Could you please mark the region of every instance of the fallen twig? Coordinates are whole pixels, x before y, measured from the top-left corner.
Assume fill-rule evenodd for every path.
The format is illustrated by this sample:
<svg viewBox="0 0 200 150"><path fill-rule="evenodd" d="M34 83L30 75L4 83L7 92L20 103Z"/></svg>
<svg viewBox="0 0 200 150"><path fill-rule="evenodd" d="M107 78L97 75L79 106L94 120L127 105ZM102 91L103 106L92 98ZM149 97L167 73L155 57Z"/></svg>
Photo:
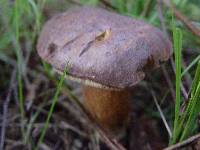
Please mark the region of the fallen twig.
<svg viewBox="0 0 200 150"><path fill-rule="evenodd" d="M189 30L196 36L200 37L200 29L193 25L191 21L188 21L190 20L186 17L179 11L173 6L174 12L175 17L181 21L188 29ZM169 8L170 8L170 1L168 0L163 0L164 4Z"/></svg>
<svg viewBox="0 0 200 150"><path fill-rule="evenodd" d="M162 150L173 150L179 148L180 148L187 145L188 144L197 140L200 139L200 133L196 135L189 138L184 141L171 146L164 149Z"/></svg>

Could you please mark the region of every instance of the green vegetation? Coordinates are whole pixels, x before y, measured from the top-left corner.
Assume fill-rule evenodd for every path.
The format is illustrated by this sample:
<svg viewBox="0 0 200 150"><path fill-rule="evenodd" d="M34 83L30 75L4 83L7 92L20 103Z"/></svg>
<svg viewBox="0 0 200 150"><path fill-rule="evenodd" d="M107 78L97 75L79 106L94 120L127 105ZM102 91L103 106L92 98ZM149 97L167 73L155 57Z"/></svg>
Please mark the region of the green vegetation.
<svg viewBox="0 0 200 150"><path fill-rule="evenodd" d="M0 89L6 93L12 71L12 70L17 69L17 98L18 102L15 106L20 114L21 132L22 140L24 144L34 141L30 133L34 123L35 123L41 114L41 109L46 109L48 113L43 120L45 123L43 128L40 132L40 139L33 144L39 143L38 144L35 149L38 149L44 138L53 112L61 89L64 82L64 76L66 72L61 76L60 83L56 82L56 87L54 84L54 93L48 93L43 97L44 103L39 105L40 109L36 110L31 116L27 115L27 94L32 84L33 78L37 78L39 74L43 74L50 82L56 81L57 78L51 68L51 67L40 60L36 52L36 43L38 35L45 20L52 15L51 12L55 13L54 8L57 12L68 9L69 6L73 7L74 3L70 1L63 2L60 5L58 1L46 0L17 0L13 1L5 0L1 0L0 4L0 80L1 84ZM166 92L161 96L163 97L162 102L168 105L162 105L164 115L173 133L169 144L174 144L183 141L196 133L199 126L197 122L197 118L200 112L200 42L200 38L192 34L181 21L176 18L172 10L174 10L164 6L160 7L163 13L158 11L158 5L156 0L112 0L108 7L112 10L125 15L144 20L149 23L161 28L166 31L173 42L174 51L175 73L173 73L173 68L169 62L167 65L167 69L168 73L173 75L175 79L171 79L176 98L175 103L169 100L170 91L168 86ZM193 20L193 24L200 28L200 0L174 0L175 7L191 20ZM100 6L108 5L102 0L80 0L80 5L87 5ZM183 96L181 84L186 87L188 96L189 94L188 100ZM160 118L158 111L151 109L151 113ZM52 103L49 109L45 108L50 105L47 104L50 99ZM32 103L37 100L36 96L35 99L32 99ZM52 88L49 82L47 85ZM38 95L43 93L35 93ZM163 20L160 19L162 15Z"/></svg>
<svg viewBox="0 0 200 150"><path fill-rule="evenodd" d="M58 100L58 96L61 90L65 77L65 76L67 72L67 68L65 68L63 75L62 75L60 80L56 88L56 92L53 98L51 106L46 120L45 125L41 133L41 135L39 139L39 141L35 149L36 150L38 150L39 146L43 141L46 131L48 127L49 122L55 107L56 103Z"/></svg>

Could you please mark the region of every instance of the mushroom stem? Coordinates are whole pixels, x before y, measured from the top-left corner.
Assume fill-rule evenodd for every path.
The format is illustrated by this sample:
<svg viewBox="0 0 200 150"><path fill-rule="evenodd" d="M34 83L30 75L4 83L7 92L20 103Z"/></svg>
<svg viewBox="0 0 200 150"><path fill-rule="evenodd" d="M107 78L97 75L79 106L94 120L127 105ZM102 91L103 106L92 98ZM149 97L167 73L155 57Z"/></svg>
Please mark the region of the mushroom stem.
<svg viewBox="0 0 200 150"><path fill-rule="evenodd" d="M85 99L84 104L91 114L102 127L109 133L116 136L122 133L123 130L126 125L128 120L128 116L130 109L130 100L129 102L130 95L129 91L125 90L117 91L102 89L88 86L84 86L83 89L84 101Z"/></svg>

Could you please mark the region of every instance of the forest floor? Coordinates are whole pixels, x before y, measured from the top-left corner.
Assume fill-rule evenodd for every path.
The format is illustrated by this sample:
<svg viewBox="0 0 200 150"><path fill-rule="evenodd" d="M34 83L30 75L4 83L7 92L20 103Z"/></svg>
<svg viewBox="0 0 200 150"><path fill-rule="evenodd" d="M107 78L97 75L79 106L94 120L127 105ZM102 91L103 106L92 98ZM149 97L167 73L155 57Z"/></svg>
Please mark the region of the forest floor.
<svg viewBox="0 0 200 150"><path fill-rule="evenodd" d="M106 0L60 0L56 1L50 0L1 0L0 3L0 108L0 150L35 150L39 149L44 150L104 150L108 149L117 150L158 150L166 148L166 150L179 149L200 149L200 122L199 118L200 106L200 70L196 69L200 58L200 1L196 0L174 0L175 11L171 11L169 0L114 0L110 1ZM132 110L130 116L130 121L125 134L121 141L108 137L103 130L95 125L85 112L82 103L81 85L65 79L60 91L58 86L61 76L54 72L52 68L41 60L36 51L36 45L38 37L44 23L53 16L70 8L85 5L91 5L104 8L108 10L142 20L159 28L166 33L175 46L175 50L181 49L181 62L182 74L177 73L177 62L174 56L166 63L156 70L147 75L143 81L131 90L132 100ZM182 114L186 114L178 136L173 131L174 127L175 113L176 115L178 110L178 121L181 121ZM181 32L176 33L172 23L172 12L174 12L174 26ZM174 145L178 143L177 147L168 147L171 140ZM177 102L179 89L181 103ZM56 101L54 110L51 103ZM181 77L181 81L177 83L178 76ZM189 107L188 104L194 105L194 109ZM185 135L182 140L179 136L181 135ZM46 118L50 116L48 124ZM183 48L176 48L176 43L177 45ZM174 106L180 106L179 110ZM181 85L178 89L177 85ZM55 92L59 92L57 96ZM46 127L46 132L43 132Z"/></svg>

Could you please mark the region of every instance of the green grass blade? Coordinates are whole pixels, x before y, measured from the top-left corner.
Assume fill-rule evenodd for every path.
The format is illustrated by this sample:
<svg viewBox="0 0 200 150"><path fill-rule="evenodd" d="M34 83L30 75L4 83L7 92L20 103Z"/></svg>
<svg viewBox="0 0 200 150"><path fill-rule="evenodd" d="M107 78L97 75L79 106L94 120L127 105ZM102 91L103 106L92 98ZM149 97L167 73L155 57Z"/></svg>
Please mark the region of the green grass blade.
<svg viewBox="0 0 200 150"><path fill-rule="evenodd" d="M196 118L197 118L199 110L200 104L200 62L199 60L195 75L192 86L191 97L189 100L188 108L186 112L185 113L189 116L184 129L181 137L180 141L184 140L189 134L192 128L193 126L194 128Z"/></svg>
<svg viewBox="0 0 200 150"><path fill-rule="evenodd" d="M181 89L180 84L181 86L181 57L182 41L182 33L180 29L176 28L174 28L173 31L174 48L175 57L176 73L176 94L175 111L175 117L174 124L173 137L174 138L173 141L174 144L177 138L178 138L178 134L177 130L179 122L179 117L181 101L181 95L180 91Z"/></svg>
<svg viewBox="0 0 200 150"><path fill-rule="evenodd" d="M178 135L182 134L181 135L181 137L179 141L183 141L188 135L192 133L192 131L196 124L195 122L197 118L198 113L200 110L199 111L200 103L200 97L199 92L200 92L198 87L200 84L200 62L199 62L197 67L195 76L193 81L192 88L191 98L190 98L188 103L186 107L186 109L183 113L183 114L180 119L179 126L177 130ZM185 123L185 127L184 125Z"/></svg>
<svg viewBox="0 0 200 150"><path fill-rule="evenodd" d="M197 88L197 92L195 93L194 98L193 104L189 114L189 117L186 124L181 137L180 140L181 141L183 141L191 132L189 131L193 128L192 127L195 123L196 117L198 116L199 108L197 99L198 100L199 100L200 94L200 84L198 84Z"/></svg>
<svg viewBox="0 0 200 150"><path fill-rule="evenodd" d="M171 17L172 17L171 23L172 23L173 41L174 48L175 60L175 64L176 70L175 74L176 80L175 82L176 86L176 94L175 109L175 113L174 124L172 140L170 144L175 144L180 134L178 131L180 118L180 114L181 96L181 63L181 59L182 41L182 33L180 29L176 28L174 18L174 11L173 0L170 0Z"/></svg>
<svg viewBox="0 0 200 150"><path fill-rule="evenodd" d="M199 60L198 64L195 75L192 86L192 89L191 96L193 96L195 92L195 90L197 87L199 83L200 85L199 81L200 83L200 62Z"/></svg>
<svg viewBox="0 0 200 150"><path fill-rule="evenodd" d="M195 65L200 59L200 55L196 57L190 64L182 73L181 75L182 77Z"/></svg>
<svg viewBox="0 0 200 150"><path fill-rule="evenodd" d="M37 145L35 149L35 150L39 150L38 149L43 140L46 133L46 131L48 127L50 119L54 110L55 105L58 99L58 96L61 90L64 80L67 70L66 67L63 74L64 75L62 75L60 80L57 86L55 95L54 95L53 99L52 104L48 113L48 115L43 129Z"/></svg>
<svg viewBox="0 0 200 150"><path fill-rule="evenodd" d="M34 3L36 2L32 0L28 0L28 1L30 4L32 8L35 15L35 29L37 33L40 29L40 25L41 19L42 16L40 11L39 8L38 8L36 3Z"/></svg>
<svg viewBox="0 0 200 150"><path fill-rule="evenodd" d="M20 111L22 123L22 129L21 127L23 138L25 138L24 121L25 116L24 107L23 108L24 104L23 89L22 72L22 55L20 51L19 37L20 37L19 27L20 13L20 9L21 1L17 0L15 1L14 10L14 17L13 19L15 30L14 29L15 32L16 46L17 44L15 52L17 57L17 73L18 87L18 91L19 101ZM22 140L25 141L25 139Z"/></svg>

